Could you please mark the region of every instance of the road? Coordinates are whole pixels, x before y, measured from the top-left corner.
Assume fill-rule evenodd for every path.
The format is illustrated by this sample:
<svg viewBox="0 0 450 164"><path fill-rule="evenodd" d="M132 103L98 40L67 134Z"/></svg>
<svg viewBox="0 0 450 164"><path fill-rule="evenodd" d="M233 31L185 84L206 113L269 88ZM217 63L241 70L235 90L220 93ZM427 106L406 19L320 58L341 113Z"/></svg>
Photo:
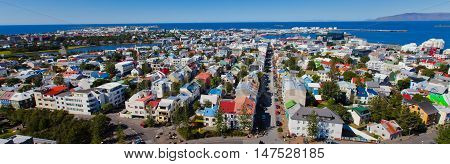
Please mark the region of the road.
<svg viewBox="0 0 450 164"><path fill-rule="evenodd" d="M381 142L381 143L388 144L433 144L435 143L434 138L438 137L437 136L437 131L435 127L429 127L426 133L423 133L418 135L404 136L399 139L392 140L386 141Z"/></svg>
<svg viewBox="0 0 450 164"><path fill-rule="evenodd" d="M254 139L245 140L244 143L259 143L259 141L270 144L280 144L284 143L280 138L277 129L276 122L279 118L276 114L275 99L276 95L274 94L275 92L273 73L270 68L273 68L272 63L273 50L269 47L267 53L265 62L264 75L262 81L261 79L259 94L255 118L254 127L257 127L256 132L267 133L263 137Z"/></svg>

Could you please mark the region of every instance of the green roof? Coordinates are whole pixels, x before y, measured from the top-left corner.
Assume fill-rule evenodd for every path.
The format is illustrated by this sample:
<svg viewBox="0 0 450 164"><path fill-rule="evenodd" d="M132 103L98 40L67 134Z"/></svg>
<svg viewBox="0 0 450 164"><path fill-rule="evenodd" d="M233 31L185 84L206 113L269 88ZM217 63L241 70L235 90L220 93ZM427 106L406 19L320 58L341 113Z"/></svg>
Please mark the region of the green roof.
<svg viewBox="0 0 450 164"><path fill-rule="evenodd" d="M442 95L436 94L430 93L432 94L430 94L426 97L431 100L433 102L437 104L442 105L446 107L448 107L448 103L446 102L444 97Z"/></svg>
<svg viewBox="0 0 450 164"><path fill-rule="evenodd" d="M361 106L357 106L359 107L355 107L351 109L356 112L358 115L362 115L367 113L368 112L369 112L368 108Z"/></svg>
<svg viewBox="0 0 450 164"><path fill-rule="evenodd" d="M289 109L297 104L294 100L290 100L285 103L285 108L286 110Z"/></svg>

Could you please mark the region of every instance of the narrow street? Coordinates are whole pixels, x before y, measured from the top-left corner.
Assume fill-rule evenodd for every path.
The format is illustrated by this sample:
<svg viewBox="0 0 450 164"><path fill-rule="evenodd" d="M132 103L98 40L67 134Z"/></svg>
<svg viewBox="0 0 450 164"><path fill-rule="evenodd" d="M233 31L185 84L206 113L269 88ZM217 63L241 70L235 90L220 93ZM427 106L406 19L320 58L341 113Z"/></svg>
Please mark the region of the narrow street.
<svg viewBox="0 0 450 164"><path fill-rule="evenodd" d="M276 113L276 109L274 101L276 95L274 95L275 91L273 80L273 72L270 70L273 68L272 63L273 51L270 44L267 53L265 62L264 75L261 81L260 88L259 92L260 94L257 105L255 117L255 132L263 133L265 135L258 139L250 140L247 142L252 143L261 141L269 144L279 144L283 143L278 134L277 129L276 123L278 119Z"/></svg>

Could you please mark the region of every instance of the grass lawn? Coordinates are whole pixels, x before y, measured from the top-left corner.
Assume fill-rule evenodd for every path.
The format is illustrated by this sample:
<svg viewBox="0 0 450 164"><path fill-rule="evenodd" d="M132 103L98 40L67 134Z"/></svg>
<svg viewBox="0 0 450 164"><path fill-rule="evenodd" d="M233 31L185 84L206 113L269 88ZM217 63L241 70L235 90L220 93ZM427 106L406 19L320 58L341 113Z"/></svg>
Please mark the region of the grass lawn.
<svg viewBox="0 0 450 164"><path fill-rule="evenodd" d="M16 131L8 130L6 133L0 134L0 138L5 139L10 137L14 135L16 135L17 132Z"/></svg>
<svg viewBox="0 0 450 164"><path fill-rule="evenodd" d="M11 55L11 51L0 51L0 54L9 55Z"/></svg>
<svg viewBox="0 0 450 164"><path fill-rule="evenodd" d="M87 46L70 46L66 49L70 50L75 49L89 47Z"/></svg>

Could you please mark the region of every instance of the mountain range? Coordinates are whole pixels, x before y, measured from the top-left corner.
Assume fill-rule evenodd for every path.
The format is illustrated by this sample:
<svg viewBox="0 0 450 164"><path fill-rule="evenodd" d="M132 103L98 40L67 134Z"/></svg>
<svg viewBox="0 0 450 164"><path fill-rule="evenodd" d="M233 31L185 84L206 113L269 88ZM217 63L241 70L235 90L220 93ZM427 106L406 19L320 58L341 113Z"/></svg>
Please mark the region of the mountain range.
<svg viewBox="0 0 450 164"><path fill-rule="evenodd" d="M404 13L406 14L402 14L390 16L383 17L377 18L376 17L375 21L450 21L450 13Z"/></svg>

